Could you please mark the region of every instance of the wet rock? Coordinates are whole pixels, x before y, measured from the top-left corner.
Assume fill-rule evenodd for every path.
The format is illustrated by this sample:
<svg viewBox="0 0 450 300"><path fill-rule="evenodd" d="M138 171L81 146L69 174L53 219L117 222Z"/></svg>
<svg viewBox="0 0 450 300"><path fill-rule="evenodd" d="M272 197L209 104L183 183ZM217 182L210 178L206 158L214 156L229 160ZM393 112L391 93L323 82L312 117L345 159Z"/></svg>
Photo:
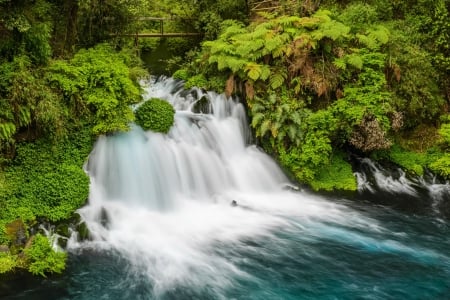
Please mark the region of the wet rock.
<svg viewBox="0 0 450 300"><path fill-rule="evenodd" d="M59 235L63 237L69 238L70 236L69 225L67 224L60 224L56 227L56 231L55 232Z"/></svg>
<svg viewBox="0 0 450 300"><path fill-rule="evenodd" d="M63 237L59 237L61 238L58 238L57 242L58 246L64 249L67 247L68 239Z"/></svg>
<svg viewBox="0 0 450 300"><path fill-rule="evenodd" d="M205 96L204 96L198 100L193 106L192 111L195 113L212 113L212 109L208 98Z"/></svg>
<svg viewBox="0 0 450 300"><path fill-rule="evenodd" d="M100 223L101 223L103 227L108 228L110 221L108 214L105 208L103 207L102 206L100 213Z"/></svg>
<svg viewBox="0 0 450 300"><path fill-rule="evenodd" d="M25 246L25 245L27 241L27 234L25 226L22 220L18 219L6 225L6 233L8 237L11 241L13 246L16 247L20 247L18 248Z"/></svg>
<svg viewBox="0 0 450 300"><path fill-rule="evenodd" d="M90 235L89 230L85 222L81 222L76 228L77 233L78 231L79 241L88 240Z"/></svg>

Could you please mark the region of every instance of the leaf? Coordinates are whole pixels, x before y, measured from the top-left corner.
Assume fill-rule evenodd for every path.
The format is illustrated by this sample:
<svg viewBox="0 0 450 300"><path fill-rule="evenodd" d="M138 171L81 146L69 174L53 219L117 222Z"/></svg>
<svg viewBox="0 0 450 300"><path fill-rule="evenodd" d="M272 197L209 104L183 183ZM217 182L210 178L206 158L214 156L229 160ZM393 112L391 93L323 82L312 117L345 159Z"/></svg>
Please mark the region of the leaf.
<svg viewBox="0 0 450 300"><path fill-rule="evenodd" d="M358 55L353 53L354 54L350 54L345 57L348 64L360 70L362 69L363 65L363 61L361 57L361 56Z"/></svg>
<svg viewBox="0 0 450 300"><path fill-rule="evenodd" d="M285 79L283 75L279 72L278 72L274 74L270 77L270 87L275 90L283 85Z"/></svg>
<svg viewBox="0 0 450 300"><path fill-rule="evenodd" d="M347 66L346 62L345 57L343 58L338 58L333 61L333 63L337 68L342 70L346 70L346 66Z"/></svg>
<svg viewBox="0 0 450 300"><path fill-rule="evenodd" d="M255 81L259 79L261 75L261 65L254 63L248 63L244 69L247 73L247 76L251 79Z"/></svg>
<svg viewBox="0 0 450 300"><path fill-rule="evenodd" d="M261 137L265 135L270 129L272 125L271 122L271 120L265 120L261 125L260 130L259 128L260 135Z"/></svg>
<svg viewBox="0 0 450 300"><path fill-rule="evenodd" d="M259 124L264 119L265 115L262 113L255 113L257 114L253 114L252 118L252 122L251 124L253 128L256 128Z"/></svg>

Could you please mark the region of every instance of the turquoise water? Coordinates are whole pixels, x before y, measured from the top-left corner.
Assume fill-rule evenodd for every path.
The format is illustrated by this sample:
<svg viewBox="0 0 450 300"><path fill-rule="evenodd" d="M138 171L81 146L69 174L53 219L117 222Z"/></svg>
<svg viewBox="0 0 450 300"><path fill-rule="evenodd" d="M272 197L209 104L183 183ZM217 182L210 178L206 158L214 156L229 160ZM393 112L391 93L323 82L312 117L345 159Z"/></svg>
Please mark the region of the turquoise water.
<svg viewBox="0 0 450 300"><path fill-rule="evenodd" d="M92 300L145 299L180 300L195 299L450 299L450 187L448 183L440 183L428 174L425 178L409 178L399 169L385 169L367 160L356 159L359 192L350 199L335 194L319 195L302 190L285 189L293 186L273 160L250 142L245 110L240 102L200 90L182 91L178 82L169 79L147 85L145 98L159 97L168 100L176 109L175 124L167 136L144 131L136 127L127 133L99 138L87 164L87 170L91 178L89 203L78 211L91 231L91 241L69 241L69 258L66 273L44 279L17 274L0 280L0 299L56 299ZM210 100L208 111L196 112L195 104L204 97Z"/></svg>
<svg viewBox="0 0 450 300"><path fill-rule="evenodd" d="M402 213L389 208L367 203L360 204L343 200L335 200L355 209L358 213L377 221L383 227L376 230L329 224L316 223L312 228L305 228L294 218L288 221L292 226L272 230L267 237L247 237L231 242L213 241L204 252L210 255L219 255L241 271L232 276L221 278L223 286L216 285L213 278L206 278L203 285L191 285L191 280L181 281L155 295L156 278L152 279L145 276L145 270L130 264L126 258L113 251L79 250L70 255L68 269L65 275L41 280L22 279L8 282L9 288L2 287L1 299L198 299L450 299L450 232L449 223L433 216ZM202 276L203 268L214 268L208 264L191 270L190 277Z"/></svg>

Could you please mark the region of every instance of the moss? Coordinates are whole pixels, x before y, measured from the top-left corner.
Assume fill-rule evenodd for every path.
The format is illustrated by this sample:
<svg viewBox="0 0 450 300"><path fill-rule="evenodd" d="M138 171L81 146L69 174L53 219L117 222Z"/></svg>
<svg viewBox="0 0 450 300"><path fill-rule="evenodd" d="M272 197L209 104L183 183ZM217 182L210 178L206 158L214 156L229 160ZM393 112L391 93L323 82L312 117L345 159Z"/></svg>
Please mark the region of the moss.
<svg viewBox="0 0 450 300"><path fill-rule="evenodd" d="M315 177L309 183L314 190L319 191L317 190L331 191L335 190L348 191L357 191L357 183L356 178L353 173L351 165L346 161L344 159L342 154L338 153L339 154L333 154L329 164L324 166L318 170Z"/></svg>
<svg viewBox="0 0 450 300"><path fill-rule="evenodd" d="M30 273L36 275L40 275L45 277L47 273L61 273L65 268L65 262L67 257L66 253L60 252L55 252L52 248L48 239L44 236L37 234L34 239L32 243L31 247L27 248L24 252L29 263L28 269Z"/></svg>
<svg viewBox="0 0 450 300"><path fill-rule="evenodd" d="M450 179L450 154L446 152L443 156L429 164L430 169L435 173L443 177L443 178Z"/></svg>
<svg viewBox="0 0 450 300"><path fill-rule="evenodd" d="M14 240L7 236L7 230L6 225L18 219L28 227L39 219L58 221L70 218L74 211L83 205L87 199L89 190L89 179L83 170L83 165L92 147L92 141L89 128L79 128L77 132L72 134L68 139L55 145L45 139L38 140L33 143L19 143L16 148L17 154L12 163L4 168L5 188L0 188L0 243L8 244Z"/></svg>
<svg viewBox="0 0 450 300"><path fill-rule="evenodd" d="M135 112L136 119L136 123L140 126L145 130L151 130L155 132L167 133L170 129L174 122L174 109L168 102L161 99L156 98L152 98L139 106Z"/></svg>
<svg viewBox="0 0 450 300"><path fill-rule="evenodd" d="M13 270L17 265L17 256L11 254L7 252L5 253L0 253L0 274L9 272Z"/></svg>
<svg viewBox="0 0 450 300"><path fill-rule="evenodd" d="M423 152L418 152L405 149L396 144L390 150L377 152L373 153L372 158L376 160L388 160L396 164L410 174L420 176L424 174L425 169L429 169L434 173L445 178L450 178L450 155L437 147L432 147Z"/></svg>
<svg viewBox="0 0 450 300"><path fill-rule="evenodd" d="M426 153L416 152L406 150L395 144L391 149L388 154L389 159L393 162L400 166L408 172L412 174L421 176L424 172L424 168L427 164L428 157Z"/></svg>
<svg viewBox="0 0 450 300"><path fill-rule="evenodd" d="M189 71L185 69L180 69L175 72L174 72L172 76L174 79L178 79L182 80L187 81L191 75Z"/></svg>
<svg viewBox="0 0 450 300"><path fill-rule="evenodd" d="M86 224L86 223L83 222L79 224L76 229L79 235L79 239L82 240L87 240L89 237L89 230Z"/></svg>
<svg viewBox="0 0 450 300"><path fill-rule="evenodd" d="M200 75L196 75L189 78L188 79L185 84L185 88L188 89L193 88L191 87L208 88L209 86L209 85L208 81L204 75L202 74L198 74Z"/></svg>

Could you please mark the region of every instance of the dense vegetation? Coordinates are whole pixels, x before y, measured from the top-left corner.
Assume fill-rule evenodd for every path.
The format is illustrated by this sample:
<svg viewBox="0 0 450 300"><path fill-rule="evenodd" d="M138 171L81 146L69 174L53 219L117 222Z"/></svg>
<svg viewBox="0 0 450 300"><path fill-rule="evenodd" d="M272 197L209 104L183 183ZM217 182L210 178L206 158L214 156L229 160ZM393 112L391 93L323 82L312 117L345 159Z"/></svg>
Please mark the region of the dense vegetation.
<svg viewBox="0 0 450 300"><path fill-rule="evenodd" d="M130 122L135 119L130 105L141 100L137 78L144 73L139 67L140 62L133 51L112 42L104 44L105 34L94 37L90 35L76 35L91 25L82 21L103 14L108 5L102 1L13 1L2 0L0 4L0 245L0 274L21 267L35 274L58 273L64 270L65 254L55 253L46 236L36 234L40 223L57 224L71 218L74 212L86 202L89 189L89 178L82 169L96 135L127 130ZM125 15L128 10L116 11L124 8L119 6L108 12L109 16ZM67 19L61 20L60 11L67 15Z"/></svg>
<svg viewBox="0 0 450 300"><path fill-rule="evenodd" d="M320 7L312 1L298 1L298 5L286 4L284 10L261 14L249 25L235 20L223 22L221 33L217 39L204 42L196 59L189 62L174 75L186 80L188 85L202 83L208 88L220 88L229 94L243 89L256 135L265 149L277 156L280 162L297 180L309 184L315 189L356 189L356 182L347 158L350 153L390 160L421 176L425 167L445 178L449 178L448 129L449 115L449 62L450 26L445 20L449 15L449 0L430 1L422 0L401 4L384 1L322 1Z"/></svg>
<svg viewBox="0 0 450 300"><path fill-rule="evenodd" d="M145 74L136 53L144 50L154 54L161 49L170 53L171 59L166 62L169 69L182 66L173 76L186 80L186 87L195 86L238 94L245 100L252 126L261 146L274 155L294 178L318 190L356 190L356 183L349 160L350 155L357 154L397 163L413 174L422 175L427 168L444 178L450 178L450 77L450 45L449 0L425 0L403 1L369 0L278 1L277 9L257 14L251 11L251 1L211 0L190 1L106 0L47 0L25 1L0 0L0 274L20 267L41 275L63 271L65 256L54 252L45 236L35 234L40 222L58 223L68 219L87 199L89 179L81 168L97 135L126 131L135 118L131 106L141 100L137 79ZM137 121L145 128L166 132L173 122L173 109L153 99L136 112ZM159 22L142 20L142 16L170 18L166 25L165 32L201 32L202 38L156 39L136 42L123 35L138 31L159 32ZM152 116L160 108L164 111L165 117ZM154 127L151 120L156 120L161 127Z"/></svg>
<svg viewBox="0 0 450 300"><path fill-rule="evenodd" d="M174 117L175 111L171 104L164 100L156 98L153 98L148 100L142 104L137 108L135 112L136 120L136 124L140 125L144 130L151 130L155 132L168 133L174 122Z"/></svg>

